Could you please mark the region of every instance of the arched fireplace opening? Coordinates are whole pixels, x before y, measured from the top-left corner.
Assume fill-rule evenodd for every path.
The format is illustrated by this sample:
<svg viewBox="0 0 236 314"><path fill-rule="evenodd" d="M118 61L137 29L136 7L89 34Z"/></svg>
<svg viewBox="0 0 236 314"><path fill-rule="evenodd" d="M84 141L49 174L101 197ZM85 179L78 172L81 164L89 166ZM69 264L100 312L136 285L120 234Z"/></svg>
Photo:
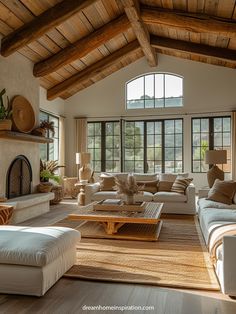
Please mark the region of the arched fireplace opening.
<svg viewBox="0 0 236 314"><path fill-rule="evenodd" d="M29 161L25 156L21 155L18 155L12 162L9 168L7 173L6 184L6 195L8 199L9 199L29 194L31 194L32 173L32 169Z"/></svg>

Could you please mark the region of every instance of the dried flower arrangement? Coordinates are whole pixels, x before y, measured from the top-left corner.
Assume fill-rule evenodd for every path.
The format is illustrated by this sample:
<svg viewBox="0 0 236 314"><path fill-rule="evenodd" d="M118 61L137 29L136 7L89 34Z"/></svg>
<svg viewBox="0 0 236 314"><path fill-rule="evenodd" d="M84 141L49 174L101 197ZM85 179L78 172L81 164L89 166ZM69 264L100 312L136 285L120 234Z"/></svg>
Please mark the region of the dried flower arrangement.
<svg viewBox="0 0 236 314"><path fill-rule="evenodd" d="M125 180L123 180L117 177L115 178L115 182L116 184L114 188L118 193L120 195L126 195L127 199L127 204L134 204L134 195L139 193L140 192L140 188L137 184L134 176L132 175L134 174L128 174L127 179Z"/></svg>

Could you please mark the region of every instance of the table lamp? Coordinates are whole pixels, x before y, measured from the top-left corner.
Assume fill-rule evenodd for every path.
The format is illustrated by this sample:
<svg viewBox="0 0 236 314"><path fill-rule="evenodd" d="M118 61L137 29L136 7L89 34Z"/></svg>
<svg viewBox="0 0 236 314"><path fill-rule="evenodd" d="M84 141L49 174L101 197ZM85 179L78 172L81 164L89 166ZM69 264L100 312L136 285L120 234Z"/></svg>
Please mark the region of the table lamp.
<svg viewBox="0 0 236 314"><path fill-rule="evenodd" d="M79 172L79 180L80 182L85 181L89 181L91 177L92 171L89 164L90 164L91 154L86 152L81 152L80 154L79 152L78 158L77 156L80 165Z"/></svg>
<svg viewBox="0 0 236 314"><path fill-rule="evenodd" d="M205 156L205 163L211 165L213 165L207 173L207 175L208 183L210 188L212 187L216 179L224 180L224 173L221 169L220 170L216 164L226 164L227 162L227 151L225 150L207 150Z"/></svg>

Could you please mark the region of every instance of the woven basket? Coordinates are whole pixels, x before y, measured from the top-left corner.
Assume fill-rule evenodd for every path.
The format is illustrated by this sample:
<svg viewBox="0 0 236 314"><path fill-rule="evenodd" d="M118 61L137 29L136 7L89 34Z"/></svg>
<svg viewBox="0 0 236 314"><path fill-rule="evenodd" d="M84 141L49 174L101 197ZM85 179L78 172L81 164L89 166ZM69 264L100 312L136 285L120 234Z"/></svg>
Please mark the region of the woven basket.
<svg viewBox="0 0 236 314"><path fill-rule="evenodd" d="M13 207L11 206L4 205L0 205L0 225L4 225L8 224L12 216L13 212Z"/></svg>
<svg viewBox="0 0 236 314"><path fill-rule="evenodd" d="M50 191L53 192L55 196L53 200L50 201L51 206L52 205L55 205L59 203L60 203L63 198L63 190L62 186L53 186L52 190Z"/></svg>
<svg viewBox="0 0 236 314"><path fill-rule="evenodd" d="M14 130L25 133L29 133L33 130L35 123L35 114L33 109L31 105L27 99L22 96L15 96L12 101L12 112L13 130Z"/></svg>
<svg viewBox="0 0 236 314"><path fill-rule="evenodd" d="M37 191L40 193L47 193L51 192L52 188L53 188L53 184L49 182L41 182L37 187Z"/></svg>
<svg viewBox="0 0 236 314"><path fill-rule="evenodd" d="M5 120L0 120L0 130L11 130L12 126L12 121L8 119L3 119Z"/></svg>

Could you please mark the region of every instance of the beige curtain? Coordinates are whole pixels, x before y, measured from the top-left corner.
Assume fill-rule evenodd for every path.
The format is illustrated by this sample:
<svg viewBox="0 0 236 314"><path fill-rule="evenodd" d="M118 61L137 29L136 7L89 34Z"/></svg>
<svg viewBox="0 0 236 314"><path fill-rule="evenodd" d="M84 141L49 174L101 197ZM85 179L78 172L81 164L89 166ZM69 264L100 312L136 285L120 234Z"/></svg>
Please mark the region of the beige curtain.
<svg viewBox="0 0 236 314"><path fill-rule="evenodd" d="M65 165L65 118L63 117L59 117L59 165ZM63 177L65 174L65 168L59 168L59 175Z"/></svg>
<svg viewBox="0 0 236 314"><path fill-rule="evenodd" d="M231 135L232 139L232 178L235 182L236 180L236 111L233 111L232 114L232 137Z"/></svg>
<svg viewBox="0 0 236 314"><path fill-rule="evenodd" d="M79 152L86 152L87 150L87 118L83 117L79 118L75 118L75 142L74 161L74 174L77 175L77 167L75 163L75 154Z"/></svg>

